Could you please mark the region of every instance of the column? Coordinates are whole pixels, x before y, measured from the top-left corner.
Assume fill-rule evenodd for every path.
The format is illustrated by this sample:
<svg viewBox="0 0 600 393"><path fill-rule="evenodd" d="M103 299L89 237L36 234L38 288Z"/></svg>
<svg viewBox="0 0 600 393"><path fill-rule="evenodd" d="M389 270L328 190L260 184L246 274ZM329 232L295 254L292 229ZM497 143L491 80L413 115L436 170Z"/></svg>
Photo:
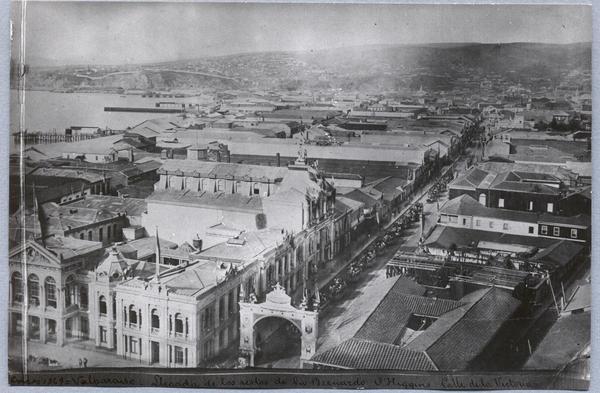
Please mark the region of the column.
<svg viewBox="0 0 600 393"><path fill-rule="evenodd" d="M115 343L118 356L119 355L124 355L124 349L122 337L123 327L125 323L125 317L123 307L123 301L117 303L117 308L116 323L115 325L117 329L117 338ZM113 332L110 332L112 337Z"/></svg>
<svg viewBox="0 0 600 393"><path fill-rule="evenodd" d="M46 343L46 333L47 325L45 317L43 316L44 315L40 316L40 340L42 343Z"/></svg>
<svg viewBox="0 0 600 393"><path fill-rule="evenodd" d="M65 322L64 319L59 317L56 322L57 322L57 345L59 346L63 346L64 342L64 338L65 330L64 326ZM27 323L27 320L24 320L24 323Z"/></svg>
<svg viewBox="0 0 600 393"><path fill-rule="evenodd" d="M217 296L213 306L214 310L214 322L213 326L215 329L219 327L220 325L220 319L221 317L219 311L220 298Z"/></svg>
<svg viewBox="0 0 600 393"><path fill-rule="evenodd" d="M166 342L165 340L165 342L161 342L159 345L159 362L161 366L167 367L169 366L168 361L168 346Z"/></svg>
<svg viewBox="0 0 600 393"><path fill-rule="evenodd" d="M106 300L107 302L107 317L108 321L107 334L107 343L110 349L114 349L116 345L114 339L113 328L117 327L113 316L113 307L115 307L116 300L113 295L111 295L109 291L109 295ZM96 310L96 316L98 315ZM118 321L118 315L117 318Z"/></svg>

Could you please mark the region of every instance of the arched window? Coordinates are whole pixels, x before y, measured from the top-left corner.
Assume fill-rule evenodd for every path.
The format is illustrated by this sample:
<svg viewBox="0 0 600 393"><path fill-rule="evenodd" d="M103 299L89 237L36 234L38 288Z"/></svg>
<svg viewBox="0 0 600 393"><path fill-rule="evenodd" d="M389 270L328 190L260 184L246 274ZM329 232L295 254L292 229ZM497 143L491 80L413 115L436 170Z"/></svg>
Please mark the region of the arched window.
<svg viewBox="0 0 600 393"><path fill-rule="evenodd" d="M79 234L81 235L79 236L81 240L84 240L84 233L83 232Z"/></svg>
<svg viewBox="0 0 600 393"><path fill-rule="evenodd" d="M31 274L28 278L28 298L30 305L40 305L40 298L39 300L40 293L40 289L39 278L35 274Z"/></svg>
<svg viewBox="0 0 600 393"><path fill-rule="evenodd" d="M102 315L106 315L107 313L107 306L106 299L104 296L100 296L99 301L99 314Z"/></svg>
<svg viewBox="0 0 600 393"><path fill-rule="evenodd" d="M151 328L154 329L160 329L160 318L157 309L153 309L151 312Z"/></svg>
<svg viewBox="0 0 600 393"><path fill-rule="evenodd" d="M486 195L485 193L481 193L479 196L479 203L483 205L484 206L486 206Z"/></svg>
<svg viewBox="0 0 600 393"><path fill-rule="evenodd" d="M74 277L71 275L66 279L65 284L65 307L67 307L71 306L74 302L75 298L74 293L74 288L75 284L74 281Z"/></svg>
<svg viewBox="0 0 600 393"><path fill-rule="evenodd" d="M12 301L15 303L19 303L23 302L23 284L22 275L18 272L14 272L12 276L11 282L12 286Z"/></svg>
<svg viewBox="0 0 600 393"><path fill-rule="evenodd" d="M129 310L129 320L130 324L136 325L138 322L137 312L136 311L134 305L130 305Z"/></svg>
<svg viewBox="0 0 600 393"><path fill-rule="evenodd" d="M47 277L45 280L45 284L46 306L55 308L57 307L56 290L56 283L53 277Z"/></svg>
<svg viewBox="0 0 600 393"><path fill-rule="evenodd" d="M91 229L89 232L88 230L88 240L91 241L92 241L93 237Z"/></svg>
<svg viewBox="0 0 600 393"><path fill-rule="evenodd" d="M253 194L255 195L259 195L260 193L260 184L258 183L254 183L253 186Z"/></svg>
<svg viewBox="0 0 600 393"><path fill-rule="evenodd" d="M176 313L178 314L175 314L175 333L178 333L183 334L184 332L184 323L182 315L180 313Z"/></svg>

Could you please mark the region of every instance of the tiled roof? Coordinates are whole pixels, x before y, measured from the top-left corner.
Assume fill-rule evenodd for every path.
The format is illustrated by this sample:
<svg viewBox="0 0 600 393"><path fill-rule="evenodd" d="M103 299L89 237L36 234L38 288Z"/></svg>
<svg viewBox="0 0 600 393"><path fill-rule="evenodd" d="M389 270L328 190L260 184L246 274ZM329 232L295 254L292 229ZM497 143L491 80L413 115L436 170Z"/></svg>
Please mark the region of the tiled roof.
<svg viewBox="0 0 600 393"><path fill-rule="evenodd" d="M490 187L490 189L506 191L517 192L530 193L541 194L556 195L560 195L560 190L557 188L551 187L544 184L536 183L525 182L507 181L501 181L499 182L494 182Z"/></svg>
<svg viewBox="0 0 600 393"><path fill-rule="evenodd" d="M262 198L258 196L246 196L238 194L215 193L201 192L195 192L187 190L158 190L151 194L145 201L151 202L163 202L176 204L202 206L207 208L233 210L241 210L258 212L262 212Z"/></svg>
<svg viewBox="0 0 600 393"><path fill-rule="evenodd" d="M571 241L563 240L541 250L535 255L531 259L535 261L539 261L559 267L564 266L571 262L579 255L580 255L584 248L583 246Z"/></svg>
<svg viewBox="0 0 600 393"><path fill-rule="evenodd" d="M460 196L448 201L441 207L440 212L445 214L449 214L469 216L494 218L511 221L534 223L538 222L538 213L495 208L489 208L482 205L470 196L466 194Z"/></svg>
<svg viewBox="0 0 600 393"><path fill-rule="evenodd" d="M539 217L539 223L544 224L555 224L564 225L579 226L587 228L591 225L591 220L590 216L584 214L580 214L575 216L567 217L569 216L561 216L544 213Z"/></svg>
<svg viewBox="0 0 600 393"><path fill-rule="evenodd" d="M201 252L197 257L204 258L232 261L241 263L252 260L262 254L276 247L284 242L284 235L281 229L266 229L264 230L241 233L238 237L239 242L230 242L226 241L211 247Z"/></svg>
<svg viewBox="0 0 600 393"><path fill-rule="evenodd" d="M103 180L103 176L96 172L88 171L84 169L73 169L65 167L40 167L30 172L30 176L43 176L54 177L71 178L80 179L89 182L94 183L99 182Z"/></svg>
<svg viewBox="0 0 600 393"><path fill-rule="evenodd" d="M439 225L437 225L425 242L425 245L432 247L437 247L446 249L450 248L453 244L459 247L472 247L477 245L481 241L494 242L499 243L518 244L528 246L533 246L541 248L547 247L557 242L557 239L505 234L497 232L486 231L464 228L457 228Z"/></svg>
<svg viewBox="0 0 600 393"><path fill-rule="evenodd" d="M459 320L425 351L440 370L464 370L469 368L470 364L480 353L484 352L486 347L491 341L503 324L513 315L520 305L520 301L513 297L510 292L493 287L467 311Z"/></svg>
<svg viewBox="0 0 600 393"><path fill-rule="evenodd" d="M591 343L591 312L580 313L561 317L557 321L550 329L527 362L524 366L524 370L557 370L561 369L570 362Z"/></svg>
<svg viewBox="0 0 600 393"><path fill-rule="evenodd" d="M252 179L266 179L271 182L280 182L288 172L287 168L255 165L226 163L191 160L174 160L165 160L160 170L165 171L171 174L180 171L187 176L191 176L197 174L203 177L215 177L221 179L231 178L232 179L241 179L245 177Z"/></svg>
<svg viewBox="0 0 600 393"><path fill-rule="evenodd" d="M436 318L441 315L463 304L454 300L429 298L423 296L412 294L405 294L406 289L394 286L383 300L373 312L355 336L356 338L393 344L397 344L398 339L404 330L405 326L412 314Z"/></svg>
<svg viewBox="0 0 600 393"><path fill-rule="evenodd" d="M435 371L436 367L432 363L425 353L405 349L395 345L375 342L352 338L331 349L317 355L310 360L313 362L336 367L350 369L400 370L413 371Z"/></svg>
<svg viewBox="0 0 600 393"><path fill-rule="evenodd" d="M475 166L464 175L459 177L450 184L450 188L453 188L455 186L473 188L473 189L477 188L486 177L489 173L476 167Z"/></svg>
<svg viewBox="0 0 600 393"><path fill-rule="evenodd" d="M85 198L65 206L98 209L105 209L114 213L125 213L129 216L140 216L145 212L147 207L144 199L132 198L123 198L114 196L96 195L86 195Z"/></svg>

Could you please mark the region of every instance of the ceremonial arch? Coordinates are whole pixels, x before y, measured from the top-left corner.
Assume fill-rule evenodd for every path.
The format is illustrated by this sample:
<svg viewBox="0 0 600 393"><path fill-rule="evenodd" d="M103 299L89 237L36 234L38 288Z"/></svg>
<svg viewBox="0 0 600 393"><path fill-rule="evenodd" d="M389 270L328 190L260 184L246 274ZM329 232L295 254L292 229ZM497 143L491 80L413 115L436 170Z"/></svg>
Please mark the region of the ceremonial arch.
<svg viewBox="0 0 600 393"><path fill-rule="evenodd" d="M249 357L250 366L254 366L254 360L256 352L256 333L255 328L258 322L266 318L273 317L281 318L287 320L295 326L301 334L300 364L308 360L315 354L318 334L318 311L307 311L306 301L298 308L294 307L291 302L291 298L286 294L285 290L281 285L277 284L271 292L266 295L266 300L262 303L248 302L240 301L240 349L243 354Z"/></svg>

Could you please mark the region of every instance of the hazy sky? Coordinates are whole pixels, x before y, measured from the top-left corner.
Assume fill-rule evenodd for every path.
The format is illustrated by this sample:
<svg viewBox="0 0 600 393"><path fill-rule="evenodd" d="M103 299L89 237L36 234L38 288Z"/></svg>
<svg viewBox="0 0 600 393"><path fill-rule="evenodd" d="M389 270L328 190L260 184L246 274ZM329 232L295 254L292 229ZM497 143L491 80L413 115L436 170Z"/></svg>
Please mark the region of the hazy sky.
<svg viewBox="0 0 600 393"><path fill-rule="evenodd" d="M401 44L455 42L534 42L557 43L587 42L592 40L591 6L501 5L497 6L409 5L283 4L120 3L112 2L95 3L89 2L47 3L27 2L26 49L28 62L35 64L109 64L140 63L246 52L280 50L304 50L374 44ZM18 23L14 33L19 34Z"/></svg>

